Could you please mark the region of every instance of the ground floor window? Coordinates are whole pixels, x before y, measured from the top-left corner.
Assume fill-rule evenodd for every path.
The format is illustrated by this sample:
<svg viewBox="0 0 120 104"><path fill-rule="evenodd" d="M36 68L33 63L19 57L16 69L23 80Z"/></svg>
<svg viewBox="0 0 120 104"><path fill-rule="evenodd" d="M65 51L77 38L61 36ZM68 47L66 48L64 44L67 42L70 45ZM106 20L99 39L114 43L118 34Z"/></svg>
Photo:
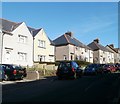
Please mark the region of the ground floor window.
<svg viewBox="0 0 120 104"><path fill-rule="evenodd" d="M18 53L18 60L25 61L27 61L27 53L19 52Z"/></svg>
<svg viewBox="0 0 120 104"><path fill-rule="evenodd" d="M67 61L67 56L66 55L63 56L65 61L66 59Z"/></svg>
<svg viewBox="0 0 120 104"><path fill-rule="evenodd" d="M45 56L43 55L38 55L38 60L41 62L45 62Z"/></svg>

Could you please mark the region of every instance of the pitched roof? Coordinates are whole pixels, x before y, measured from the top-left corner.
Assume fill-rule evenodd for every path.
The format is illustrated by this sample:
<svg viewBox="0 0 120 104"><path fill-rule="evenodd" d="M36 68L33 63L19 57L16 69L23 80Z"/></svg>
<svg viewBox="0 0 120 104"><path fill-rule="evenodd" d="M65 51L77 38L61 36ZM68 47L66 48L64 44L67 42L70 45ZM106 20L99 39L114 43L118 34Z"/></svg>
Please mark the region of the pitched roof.
<svg viewBox="0 0 120 104"><path fill-rule="evenodd" d="M118 53L120 50L120 48L115 48L116 52Z"/></svg>
<svg viewBox="0 0 120 104"><path fill-rule="evenodd" d="M70 43L65 36L66 35L63 35L59 37L52 41L54 42L56 46L67 45L65 44L70 44Z"/></svg>
<svg viewBox="0 0 120 104"><path fill-rule="evenodd" d="M80 47L90 49L92 49L80 42L80 41L73 37L69 35L65 34L61 36L54 40L52 41L54 42L56 46L60 46L70 44Z"/></svg>
<svg viewBox="0 0 120 104"><path fill-rule="evenodd" d="M115 52L118 53L118 49L111 46L112 45L106 45Z"/></svg>
<svg viewBox="0 0 120 104"><path fill-rule="evenodd" d="M90 47L82 43L78 40L74 38L74 40L78 43L80 47L86 48L92 50Z"/></svg>
<svg viewBox="0 0 120 104"><path fill-rule="evenodd" d="M108 52L113 52L109 50L105 47L98 43L94 41L91 43L87 45L91 48L92 48L93 51L101 49L99 50L102 50Z"/></svg>
<svg viewBox="0 0 120 104"><path fill-rule="evenodd" d="M2 31L11 32L16 29L19 25L23 23L24 22L18 23L7 20L3 19L0 18L0 26L2 29Z"/></svg>
<svg viewBox="0 0 120 104"><path fill-rule="evenodd" d="M41 31L42 28L38 29L33 28L29 27L28 28L28 29L34 38L36 36L39 31ZM48 37L49 41L50 41L51 45L55 45L53 41Z"/></svg>
<svg viewBox="0 0 120 104"><path fill-rule="evenodd" d="M29 27L28 28L28 29L33 36L34 38L37 34L42 28L37 29Z"/></svg>
<svg viewBox="0 0 120 104"><path fill-rule="evenodd" d="M55 46L55 44L48 36L48 38L50 41L51 45Z"/></svg>

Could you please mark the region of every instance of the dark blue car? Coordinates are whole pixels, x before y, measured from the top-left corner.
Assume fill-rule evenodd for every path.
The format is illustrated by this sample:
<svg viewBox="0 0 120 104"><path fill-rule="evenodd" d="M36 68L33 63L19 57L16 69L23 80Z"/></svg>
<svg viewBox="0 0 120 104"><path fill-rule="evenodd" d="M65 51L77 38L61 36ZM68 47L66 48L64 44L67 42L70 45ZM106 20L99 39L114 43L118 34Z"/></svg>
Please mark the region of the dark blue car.
<svg viewBox="0 0 120 104"><path fill-rule="evenodd" d="M102 73L102 66L99 64L90 64L85 68L84 73L84 75L95 75L99 73Z"/></svg>
<svg viewBox="0 0 120 104"><path fill-rule="evenodd" d="M27 76L26 70L27 69L20 66L11 64L0 64L0 79L5 80L9 80L22 79Z"/></svg>
<svg viewBox="0 0 120 104"><path fill-rule="evenodd" d="M56 74L58 77L58 79L68 78L72 78L73 79L81 77L82 73L82 69L79 68L78 64L74 61L67 61L69 62L65 61L64 61L60 62L60 63L57 70Z"/></svg>

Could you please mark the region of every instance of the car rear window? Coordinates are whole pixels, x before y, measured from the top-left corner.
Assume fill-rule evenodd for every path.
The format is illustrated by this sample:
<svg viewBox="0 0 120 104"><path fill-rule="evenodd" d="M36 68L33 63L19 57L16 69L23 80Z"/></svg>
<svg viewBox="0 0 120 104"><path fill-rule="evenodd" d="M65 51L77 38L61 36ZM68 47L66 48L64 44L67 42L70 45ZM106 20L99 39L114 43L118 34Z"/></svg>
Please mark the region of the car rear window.
<svg viewBox="0 0 120 104"><path fill-rule="evenodd" d="M71 67L71 64L69 63L60 63L59 66L59 68L70 67Z"/></svg>

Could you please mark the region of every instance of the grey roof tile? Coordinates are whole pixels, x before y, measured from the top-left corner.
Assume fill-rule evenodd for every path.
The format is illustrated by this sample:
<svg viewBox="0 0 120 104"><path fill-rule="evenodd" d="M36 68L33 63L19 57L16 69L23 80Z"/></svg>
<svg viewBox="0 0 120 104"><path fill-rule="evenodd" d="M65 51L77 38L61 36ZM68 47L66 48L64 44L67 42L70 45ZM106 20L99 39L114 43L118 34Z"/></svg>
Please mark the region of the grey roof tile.
<svg viewBox="0 0 120 104"><path fill-rule="evenodd" d="M8 20L2 19L0 17L0 26L1 24L0 28L1 26L3 31L11 32L17 28L21 23L22 25L22 22L20 23L13 22Z"/></svg>
<svg viewBox="0 0 120 104"><path fill-rule="evenodd" d="M112 52L105 47L98 43L94 41L91 43L87 45L93 49L93 51L98 50L100 50L98 49L108 52Z"/></svg>
<svg viewBox="0 0 120 104"><path fill-rule="evenodd" d="M118 53L118 48L115 48L109 45L106 45L115 52Z"/></svg>
<svg viewBox="0 0 120 104"><path fill-rule="evenodd" d="M63 45L70 44L67 39L66 39L64 35L63 35L59 37L52 41L55 43L55 46L59 46Z"/></svg>
<svg viewBox="0 0 120 104"><path fill-rule="evenodd" d="M56 46L60 46L70 44L72 44L79 47L86 48L92 50L91 48L86 45L82 43L78 40L77 39L66 34L63 35L52 41L54 42Z"/></svg>

